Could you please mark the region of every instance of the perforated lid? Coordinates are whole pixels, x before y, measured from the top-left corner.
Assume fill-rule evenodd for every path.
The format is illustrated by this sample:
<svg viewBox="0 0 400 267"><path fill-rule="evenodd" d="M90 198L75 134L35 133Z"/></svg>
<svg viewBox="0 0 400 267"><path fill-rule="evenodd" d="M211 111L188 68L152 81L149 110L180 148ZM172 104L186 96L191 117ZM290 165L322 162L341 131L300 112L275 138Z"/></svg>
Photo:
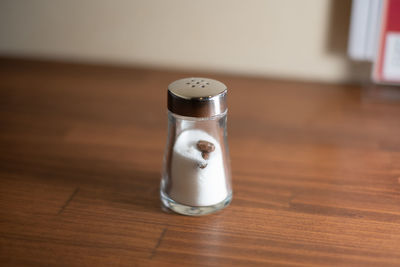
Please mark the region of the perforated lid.
<svg viewBox="0 0 400 267"><path fill-rule="evenodd" d="M227 88L224 84L216 80L205 78L185 78L173 82L168 87L168 109L173 113L184 116L199 117L211 117L225 112L227 108L226 102Z"/></svg>

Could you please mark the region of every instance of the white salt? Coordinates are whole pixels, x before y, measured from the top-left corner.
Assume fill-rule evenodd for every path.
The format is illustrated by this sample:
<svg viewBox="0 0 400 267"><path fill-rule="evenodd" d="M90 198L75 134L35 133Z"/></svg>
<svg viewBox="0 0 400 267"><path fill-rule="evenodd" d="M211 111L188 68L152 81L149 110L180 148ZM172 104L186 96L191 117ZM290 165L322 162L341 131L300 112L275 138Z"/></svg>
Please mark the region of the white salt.
<svg viewBox="0 0 400 267"><path fill-rule="evenodd" d="M228 194L222 153L220 145L217 140L205 132L200 130L185 130L178 136L173 149L171 169L171 189L169 194L172 199L179 203L191 206L205 206L214 205L224 200ZM208 160L203 159L201 153L197 148L197 142L201 140L207 141L215 145L215 150L209 154ZM206 166L205 168L200 168L200 166Z"/></svg>

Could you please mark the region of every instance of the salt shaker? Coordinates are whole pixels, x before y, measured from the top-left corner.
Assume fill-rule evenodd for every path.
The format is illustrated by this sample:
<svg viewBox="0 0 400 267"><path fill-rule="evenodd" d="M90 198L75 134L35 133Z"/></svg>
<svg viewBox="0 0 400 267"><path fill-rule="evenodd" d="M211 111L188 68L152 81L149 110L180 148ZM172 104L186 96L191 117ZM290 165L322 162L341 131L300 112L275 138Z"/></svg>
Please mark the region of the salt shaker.
<svg viewBox="0 0 400 267"><path fill-rule="evenodd" d="M164 158L160 192L163 205L178 213L186 215L202 215L214 212L225 207L231 202L232 196L230 161L227 139L227 105L226 101L227 93L227 87L221 82L206 78L185 78L171 83L168 87L168 135Z"/></svg>

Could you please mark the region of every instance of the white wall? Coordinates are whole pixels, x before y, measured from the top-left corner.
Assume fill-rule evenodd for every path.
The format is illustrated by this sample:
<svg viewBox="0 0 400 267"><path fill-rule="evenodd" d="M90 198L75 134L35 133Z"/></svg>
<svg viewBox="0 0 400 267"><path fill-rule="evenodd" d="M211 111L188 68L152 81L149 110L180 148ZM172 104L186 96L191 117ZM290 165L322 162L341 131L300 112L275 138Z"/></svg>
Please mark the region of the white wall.
<svg viewBox="0 0 400 267"><path fill-rule="evenodd" d="M9 55L30 56L96 62L106 62L163 67L180 68L193 70L225 72L277 77L294 78L339 82L363 79L369 75L364 66L356 67L345 57L350 0L286 0L204 0L200 1L180 0L113 0L67 0L63 1L51 0L1 0L0 5L0 54Z"/></svg>

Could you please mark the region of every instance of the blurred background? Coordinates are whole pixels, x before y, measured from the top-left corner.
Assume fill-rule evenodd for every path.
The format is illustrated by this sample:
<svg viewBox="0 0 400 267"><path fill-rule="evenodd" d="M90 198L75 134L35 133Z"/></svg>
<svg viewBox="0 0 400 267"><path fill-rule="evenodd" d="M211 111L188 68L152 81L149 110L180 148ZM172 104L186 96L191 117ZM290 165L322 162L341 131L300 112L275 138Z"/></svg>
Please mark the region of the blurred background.
<svg viewBox="0 0 400 267"><path fill-rule="evenodd" d="M156 0L137 1L119 0L112 1L102 0L93 1L83 0L56 1L52 0L21 1L4 0L0 1L0 57L21 57L118 65L139 66L190 71L201 71L290 79L318 81L337 83L361 82L370 78L370 63L356 63L347 58L347 52L351 7L351 0L255 0L249 1L227 0L212 1Z"/></svg>

